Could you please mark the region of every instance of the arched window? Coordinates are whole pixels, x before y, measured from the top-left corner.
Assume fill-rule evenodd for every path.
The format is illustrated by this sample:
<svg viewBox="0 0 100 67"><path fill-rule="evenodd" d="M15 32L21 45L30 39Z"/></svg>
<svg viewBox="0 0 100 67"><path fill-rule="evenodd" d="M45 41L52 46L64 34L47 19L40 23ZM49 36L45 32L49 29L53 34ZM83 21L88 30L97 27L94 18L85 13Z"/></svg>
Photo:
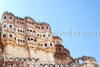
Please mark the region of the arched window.
<svg viewBox="0 0 100 67"><path fill-rule="evenodd" d="M3 26L6 27L6 25Z"/></svg>
<svg viewBox="0 0 100 67"><path fill-rule="evenodd" d="M22 43L22 40L21 41Z"/></svg>
<svg viewBox="0 0 100 67"><path fill-rule="evenodd" d="M39 29L40 29L39 25L38 28Z"/></svg>
<svg viewBox="0 0 100 67"><path fill-rule="evenodd" d="M47 27L46 27L47 29L49 28Z"/></svg>
<svg viewBox="0 0 100 67"><path fill-rule="evenodd" d="M45 37L45 35L42 36Z"/></svg>
<svg viewBox="0 0 100 67"><path fill-rule="evenodd" d="M6 16L4 16L4 19L6 19Z"/></svg>
<svg viewBox="0 0 100 67"><path fill-rule="evenodd" d="M61 48L58 48L58 50L61 50Z"/></svg>
<svg viewBox="0 0 100 67"><path fill-rule="evenodd" d="M50 46L52 46L52 43L50 43Z"/></svg>
<svg viewBox="0 0 100 67"><path fill-rule="evenodd" d="M40 35L38 34L37 34L38 36Z"/></svg>
<svg viewBox="0 0 100 67"><path fill-rule="evenodd" d="M23 43L25 43L25 40L23 40Z"/></svg>
<svg viewBox="0 0 100 67"><path fill-rule="evenodd" d="M16 41L16 36L15 39Z"/></svg>
<svg viewBox="0 0 100 67"><path fill-rule="evenodd" d="M31 24L30 20L29 23Z"/></svg>
<svg viewBox="0 0 100 67"><path fill-rule="evenodd" d="M24 24L24 22L21 23Z"/></svg>
<svg viewBox="0 0 100 67"><path fill-rule="evenodd" d="M12 25L10 25L10 28L12 28Z"/></svg>
<svg viewBox="0 0 100 67"><path fill-rule="evenodd" d="M3 37L6 37L6 34L3 34Z"/></svg>
<svg viewBox="0 0 100 67"><path fill-rule="evenodd" d="M46 42L45 45L46 46L47 46Z"/></svg>
<svg viewBox="0 0 100 67"><path fill-rule="evenodd" d="M19 38L18 41L20 41Z"/></svg>
<svg viewBox="0 0 100 67"><path fill-rule="evenodd" d="M19 21L16 22L19 23Z"/></svg>
<svg viewBox="0 0 100 67"><path fill-rule="evenodd" d="M29 29L26 30L29 31Z"/></svg>
<svg viewBox="0 0 100 67"><path fill-rule="evenodd" d="M49 35L48 35L49 37L51 36Z"/></svg>
<svg viewBox="0 0 100 67"><path fill-rule="evenodd" d="M22 30L19 31L22 32Z"/></svg>
<svg viewBox="0 0 100 67"><path fill-rule="evenodd" d="M18 31L19 33L19 28Z"/></svg>
<svg viewBox="0 0 100 67"><path fill-rule="evenodd" d="M44 29L43 25L41 28Z"/></svg>
<svg viewBox="0 0 100 67"><path fill-rule="evenodd" d="M33 38L30 39L33 40Z"/></svg>
<svg viewBox="0 0 100 67"><path fill-rule="evenodd" d="M30 38L27 39L30 40Z"/></svg>
<svg viewBox="0 0 100 67"><path fill-rule="evenodd" d="M12 37L12 34L8 35L11 37Z"/></svg>
<svg viewBox="0 0 100 67"><path fill-rule="evenodd" d="M23 32L24 34L24 31Z"/></svg>
<svg viewBox="0 0 100 67"><path fill-rule="evenodd" d="M11 15L9 18L10 19L12 19Z"/></svg>
<svg viewBox="0 0 100 67"><path fill-rule="evenodd" d="M38 42L36 41L38 40L34 39L35 42Z"/></svg>
<svg viewBox="0 0 100 67"><path fill-rule="evenodd" d="M34 29L33 32L34 33L35 33Z"/></svg>
<svg viewBox="0 0 100 67"><path fill-rule="evenodd" d="M32 32L32 30L29 31Z"/></svg>

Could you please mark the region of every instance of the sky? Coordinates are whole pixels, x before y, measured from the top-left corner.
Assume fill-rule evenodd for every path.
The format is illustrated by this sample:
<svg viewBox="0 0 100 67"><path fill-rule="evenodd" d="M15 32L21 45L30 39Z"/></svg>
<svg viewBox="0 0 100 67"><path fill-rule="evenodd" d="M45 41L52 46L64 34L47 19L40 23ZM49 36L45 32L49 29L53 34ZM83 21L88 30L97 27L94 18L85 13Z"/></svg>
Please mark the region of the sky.
<svg viewBox="0 0 100 67"><path fill-rule="evenodd" d="M63 39L63 40L62 44L65 45L63 46L69 50L72 57L75 58L83 56L92 56L96 58L98 64L100 64L100 0L0 0L0 19L4 11L6 11L14 13L16 16L23 17L27 16L32 17L35 21L40 22L46 22L51 25L50 26L52 30L53 35L57 35Z"/></svg>

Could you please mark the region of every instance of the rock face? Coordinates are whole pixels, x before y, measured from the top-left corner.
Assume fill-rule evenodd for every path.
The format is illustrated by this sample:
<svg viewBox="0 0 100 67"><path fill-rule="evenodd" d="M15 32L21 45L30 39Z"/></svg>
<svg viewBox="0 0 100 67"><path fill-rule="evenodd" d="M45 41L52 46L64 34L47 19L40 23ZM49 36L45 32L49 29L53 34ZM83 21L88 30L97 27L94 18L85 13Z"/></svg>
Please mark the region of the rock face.
<svg viewBox="0 0 100 67"><path fill-rule="evenodd" d="M53 36L49 24L45 23L46 22L39 23L37 22L33 19L29 17L21 18L17 17L13 14L8 12L4 12L1 19L0 28L0 57L1 57L0 61L1 67L7 67L7 64L11 63L10 65L13 67L21 67L17 65L19 64L22 65L28 65L25 67L33 67L33 66L37 67L34 65L39 64L67 64L68 66L72 65L70 66L74 67L75 65L76 64L82 67L82 66L84 67L88 67L88 65L91 65L91 67L95 67L91 64L96 64L96 62L97 61L93 60L95 62L92 62L92 60L87 60L83 61L86 63L81 64L74 62L75 60L70 56L70 52L69 50L64 48L64 46L60 43L62 43L62 39L61 38L57 36ZM33 61L32 58L34 59L38 59L38 61ZM12 66L15 64L17 66ZM31 58L31 61L28 60ZM9 58L9 60L6 59ZM16 60L17 58L17 62ZM91 63L89 62L91 61ZM6 66L3 66L4 65Z"/></svg>

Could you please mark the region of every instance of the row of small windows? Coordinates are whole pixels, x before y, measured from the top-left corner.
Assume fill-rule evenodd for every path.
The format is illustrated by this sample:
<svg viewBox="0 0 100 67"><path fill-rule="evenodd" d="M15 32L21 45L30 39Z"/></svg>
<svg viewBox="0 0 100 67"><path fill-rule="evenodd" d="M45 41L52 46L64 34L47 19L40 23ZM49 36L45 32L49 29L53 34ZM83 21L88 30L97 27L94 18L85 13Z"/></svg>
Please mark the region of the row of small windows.
<svg viewBox="0 0 100 67"><path fill-rule="evenodd" d="M48 35L42 34L44 35L38 34L37 35L41 37L46 37L46 36L50 37L49 33Z"/></svg>
<svg viewBox="0 0 100 67"><path fill-rule="evenodd" d="M27 31L29 31L35 33L35 31L30 29L31 30L27 29Z"/></svg>
<svg viewBox="0 0 100 67"><path fill-rule="evenodd" d="M17 22L17 23L22 24L24 24L24 22L18 21ZM27 20L27 23L34 24L34 23L29 21L29 23ZM37 25L36 28L40 29L39 25L38 27ZM8 17L4 16L4 20L5 19ZM10 19L12 19L11 15L9 18ZM42 29L44 29L43 25L41 28ZM48 29L48 26L45 28Z"/></svg>
<svg viewBox="0 0 100 67"><path fill-rule="evenodd" d="M28 41L32 41L37 42L37 39L32 38L28 38ZM25 40L18 39L18 42L22 42L25 43ZM3 33L3 37L6 37L8 35L4 34ZM43 45L47 47L48 44L46 43ZM9 34L9 37L12 37L12 34ZM50 45L51 46L53 46L51 42ZM42 44L38 44L41 45L42 47ZM16 41L16 38L15 39Z"/></svg>
<svg viewBox="0 0 100 67"><path fill-rule="evenodd" d="M12 28L12 25L9 25L10 28ZM6 27L6 25L3 26Z"/></svg>
<svg viewBox="0 0 100 67"><path fill-rule="evenodd" d="M7 19L6 15L5 17L4 15L4 19ZM11 15L9 18L10 19L12 19Z"/></svg>
<svg viewBox="0 0 100 67"><path fill-rule="evenodd" d="M43 26L39 27L41 26L36 26L37 29L44 29L46 27ZM49 29L47 25L46 28L47 29Z"/></svg>
<svg viewBox="0 0 100 67"><path fill-rule="evenodd" d="M44 26L39 27L41 26L36 26L37 29L44 29ZM34 24L34 22L27 21L27 23L32 24ZM46 28L47 29L49 29L47 25Z"/></svg>
<svg viewBox="0 0 100 67"><path fill-rule="evenodd" d="M17 22L17 23L22 24L24 24L24 22L18 21ZM7 19L6 15L5 17L4 15L4 19ZM9 18L10 19L12 19L11 15ZM14 20L15 22L15 19Z"/></svg>
<svg viewBox="0 0 100 67"><path fill-rule="evenodd" d="M34 24L34 22L27 21L27 23L32 24Z"/></svg>
<svg viewBox="0 0 100 67"><path fill-rule="evenodd" d="M18 39L19 42L21 42L25 43L25 40ZM3 37L6 37L8 35L4 34L3 33ZM9 34L9 37L12 37L12 34ZM15 39L16 41L16 38Z"/></svg>
<svg viewBox="0 0 100 67"><path fill-rule="evenodd" d="M19 30L16 31L21 32L23 32L24 34L25 31L17 29Z"/></svg>
<svg viewBox="0 0 100 67"><path fill-rule="evenodd" d="M25 40L18 39L19 42L21 42L25 43Z"/></svg>
<svg viewBox="0 0 100 67"><path fill-rule="evenodd" d="M46 43L45 42L44 47L45 45L47 48L48 44ZM44 46L43 45L44 44L39 44L40 46ZM51 46L53 46L51 42L50 45Z"/></svg>
<svg viewBox="0 0 100 67"><path fill-rule="evenodd" d="M44 29L44 26L39 27L41 26L36 26L36 28L40 29ZM17 22L17 23L22 24L24 24L24 22L18 21ZM27 23L34 24L34 23L29 21L29 23L27 20ZM4 20L5 19L8 17L4 16ZM12 19L11 15L9 18L10 19ZM49 29L47 25L46 28L47 29ZM15 20L14 19L14 21L15 21Z"/></svg>
<svg viewBox="0 0 100 67"><path fill-rule="evenodd" d="M24 22L18 21L16 22L19 24L24 24Z"/></svg>
<svg viewBox="0 0 100 67"><path fill-rule="evenodd" d="M37 42L37 40L33 38L28 38L28 41L32 41Z"/></svg>
<svg viewBox="0 0 100 67"><path fill-rule="evenodd" d="M34 33L35 33L35 31L30 29L28 29L26 30ZM23 32L24 34L25 31L17 29L19 30L16 31L21 32ZM42 35L40 34L36 34L41 37L42 37ZM47 35L43 34L43 37L47 37L45 36ZM10 28L12 28L12 25L9 25ZM49 37L50 37L49 33L48 36ZM3 26L6 27L6 25Z"/></svg>
<svg viewBox="0 0 100 67"><path fill-rule="evenodd" d="M4 34L3 33L3 37L6 37L8 35ZM12 34L9 34L9 37L12 37Z"/></svg>
<svg viewBox="0 0 100 67"><path fill-rule="evenodd" d="M27 31L35 33L35 31L30 29L27 29ZM41 37L42 37L42 35L40 34L36 34ZM43 34L43 37L47 37L45 36L47 35ZM48 36L49 37L50 37L49 33Z"/></svg>
<svg viewBox="0 0 100 67"><path fill-rule="evenodd" d="M24 34L25 31L17 29L19 30L16 31L21 32L23 32ZM12 25L9 25L10 28L12 28ZM6 27L6 25L3 26ZM15 28L14 27L14 29L15 29Z"/></svg>

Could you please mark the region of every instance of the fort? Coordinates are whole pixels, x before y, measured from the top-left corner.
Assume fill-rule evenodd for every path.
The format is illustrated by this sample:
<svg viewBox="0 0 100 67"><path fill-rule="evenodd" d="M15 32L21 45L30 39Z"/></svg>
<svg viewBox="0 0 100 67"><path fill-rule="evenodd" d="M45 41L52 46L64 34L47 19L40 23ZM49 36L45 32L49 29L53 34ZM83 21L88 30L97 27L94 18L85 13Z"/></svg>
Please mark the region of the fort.
<svg viewBox="0 0 100 67"><path fill-rule="evenodd" d="M62 42L63 40L58 36L53 36L51 29L49 24L45 22L40 23L35 21L35 20L30 17L20 18L9 12L4 12L1 19L0 26L0 59L0 67L7 67L9 63L10 67L22 67L17 65L19 65L19 64L23 66L23 65L27 65L24 67L38 67L35 65L46 64L53 64L51 65L60 64L67 65L69 67L98 67L98 65L95 59L96 58L84 56L83 57L75 58L75 59L71 57L70 52L68 49L64 48L63 44L62 46ZM37 61L33 61L34 59L35 58L39 59ZM81 64L80 64L80 60L84 62ZM31 61L28 60L31 58Z"/></svg>

